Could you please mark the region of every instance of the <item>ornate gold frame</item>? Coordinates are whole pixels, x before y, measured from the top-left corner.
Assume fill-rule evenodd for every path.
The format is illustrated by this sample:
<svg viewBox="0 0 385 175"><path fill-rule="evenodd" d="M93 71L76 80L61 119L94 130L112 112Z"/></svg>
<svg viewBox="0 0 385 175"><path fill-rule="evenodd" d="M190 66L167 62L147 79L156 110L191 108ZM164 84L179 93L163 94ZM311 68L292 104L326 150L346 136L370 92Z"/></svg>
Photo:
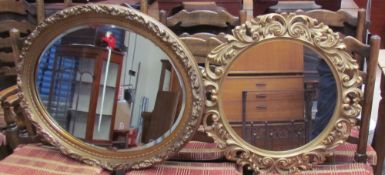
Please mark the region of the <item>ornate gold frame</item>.
<svg viewBox="0 0 385 175"><path fill-rule="evenodd" d="M339 37L338 33L335 33L327 26L310 17L302 15L291 14L270 14L257 17L234 29L232 35L226 35L227 42L214 49L208 56L203 76L205 86L207 94L206 107L206 111L203 121L206 131L225 152L227 159L236 161L239 165L245 165L257 172L274 172L285 173L311 169L312 165L322 163L331 149L342 143L348 138L351 129L356 121L356 117L361 111L360 101L362 97L362 91L358 88L362 83L362 78L359 73L358 64L346 50L346 46ZM323 55L324 58L331 68L336 81L338 95L336 109L328 125L320 135L305 145L295 149L284 151L270 151L254 147L240 138L231 127L227 121L222 108L221 85L233 61L237 59L237 56L247 49L262 42L281 39L297 41L306 45ZM220 66L212 65L216 64Z"/></svg>
<svg viewBox="0 0 385 175"><path fill-rule="evenodd" d="M48 18L42 23L29 35L24 44L20 57L17 61L18 75L18 84L22 91L22 104L28 116L32 121L40 134L53 145L57 147L65 154L71 157L91 165L98 165L110 170L125 169L131 169L145 168L169 158L172 154L177 152L194 134L198 127L204 110L204 102L205 100L203 82L199 71L191 53L178 38L175 34L162 24L148 16L134 9L119 6L103 4L90 4L86 5L69 8L59 12ZM37 64L40 56L44 49L53 39L69 29L91 23L94 24L109 24L129 29L137 33L150 40L160 47L170 58L170 60L179 74L181 79L181 84L184 85L185 101L185 108L180 122L171 134L157 145L137 150L125 150L114 151L88 145L73 136L64 130L54 122L40 100L35 87L35 73Z"/></svg>

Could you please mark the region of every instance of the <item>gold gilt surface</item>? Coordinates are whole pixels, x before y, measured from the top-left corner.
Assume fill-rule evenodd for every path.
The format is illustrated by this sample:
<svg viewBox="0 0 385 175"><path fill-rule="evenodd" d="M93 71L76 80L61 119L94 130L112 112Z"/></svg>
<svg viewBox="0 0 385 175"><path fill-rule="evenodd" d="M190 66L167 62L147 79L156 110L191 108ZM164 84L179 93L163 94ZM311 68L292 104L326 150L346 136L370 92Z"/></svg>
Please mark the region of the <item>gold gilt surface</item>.
<svg viewBox="0 0 385 175"><path fill-rule="evenodd" d="M257 17L235 28L232 35L227 35L226 40L228 41L214 49L208 56L203 74L204 84L208 94L206 102L206 111L203 120L205 130L225 152L227 159L235 161L240 165L247 166L256 172L270 172L285 173L311 169L313 165L321 163L325 161L325 156L331 153L331 149L342 143L348 138L351 129L356 121L356 117L361 111L361 107L360 103L362 96L362 91L358 88L362 83L362 78L359 73L358 64L346 50L346 46L339 37L338 33L335 33L327 26L319 22L315 19L302 15L291 14L270 14ZM336 81L338 95L335 111L328 125L320 135L305 145L295 149L284 151L270 151L255 147L247 143L238 136L226 120L226 115L223 111L222 106L221 85L226 76L231 65L243 51L263 42L273 40L288 40L300 42L321 54L331 68Z"/></svg>
<svg viewBox="0 0 385 175"><path fill-rule="evenodd" d="M87 5L72 7L59 12L48 18L42 23L29 35L24 44L20 57L17 61L18 77L18 84L22 91L21 97L23 98L22 104L26 114L32 121L40 134L53 145L60 149L63 153L73 158L77 159L90 165L101 166L109 170L116 169L134 169L145 168L161 162L168 158L174 153L178 152L189 139L193 136L199 125L204 109L204 105L205 99L203 82L198 69L192 55L171 31L155 20L148 16L133 9L119 6L100 4L87 4ZM37 66L40 56L52 40L70 29L81 26L85 26L88 24L109 24L133 31L152 41L158 46L168 55L180 78L185 98L185 108L180 122L171 134L162 140L159 144L141 149L116 151L90 145L83 142L73 136L64 130L52 119L40 100L35 85L35 74L37 70Z"/></svg>

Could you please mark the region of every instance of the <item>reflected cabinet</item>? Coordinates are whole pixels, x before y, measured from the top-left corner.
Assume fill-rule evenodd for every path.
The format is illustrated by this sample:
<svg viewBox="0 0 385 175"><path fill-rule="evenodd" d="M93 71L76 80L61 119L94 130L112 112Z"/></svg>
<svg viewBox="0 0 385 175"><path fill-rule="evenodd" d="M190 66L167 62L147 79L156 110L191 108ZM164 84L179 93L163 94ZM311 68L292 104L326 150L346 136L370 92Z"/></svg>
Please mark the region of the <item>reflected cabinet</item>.
<svg viewBox="0 0 385 175"><path fill-rule="evenodd" d="M276 151L292 149L303 145L309 140L310 134L310 129L313 104L312 98L316 91L309 84L313 85L317 80L317 74L315 68L316 61L312 61L307 58L306 52L307 48L300 44L288 41L272 42L270 41L248 50L240 54L238 59L232 64L229 70L228 75L223 82L223 108L227 118L235 132L250 144L258 147Z"/></svg>
<svg viewBox="0 0 385 175"><path fill-rule="evenodd" d="M120 78L122 66L123 54L117 51L111 50L106 48L88 45L60 45L55 48L55 52L49 52L54 57L49 57L45 60L40 62L39 86L38 88L42 95L44 91L48 90L47 97L42 99L46 105L47 109L59 125L75 136L88 142L100 145L107 144L111 144L113 125L114 123L120 82Z"/></svg>

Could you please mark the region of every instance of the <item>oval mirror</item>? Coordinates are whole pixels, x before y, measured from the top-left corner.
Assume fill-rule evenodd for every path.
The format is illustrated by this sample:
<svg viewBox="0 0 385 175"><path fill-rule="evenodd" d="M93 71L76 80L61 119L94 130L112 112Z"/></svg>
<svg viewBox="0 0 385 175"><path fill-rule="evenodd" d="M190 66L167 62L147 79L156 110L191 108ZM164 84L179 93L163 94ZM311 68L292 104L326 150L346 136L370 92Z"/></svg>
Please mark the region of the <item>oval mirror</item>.
<svg viewBox="0 0 385 175"><path fill-rule="evenodd" d="M91 4L66 9L46 19L28 38L22 51L20 75L20 86L25 96L24 100L27 104L27 110L36 127L50 143L58 147L64 153L87 163L100 165L108 169L144 168L164 160L177 151L191 138L198 126L202 112L204 101L203 88L199 72L191 54L171 31L153 19L133 9L111 5Z"/></svg>
<svg viewBox="0 0 385 175"><path fill-rule="evenodd" d="M323 24L311 17L292 14L271 14L260 16L237 27L233 31L233 35L226 35L227 42L216 48L208 55L203 76L207 92L206 111L203 121L205 129L221 148L225 149L226 157L250 168L257 172L284 173L310 169L312 165L322 163L328 151L342 143L348 138L351 129L355 122L355 118L361 110L360 101L362 93L359 87L362 82L359 72L357 63L348 52L344 43L339 39L339 35Z"/></svg>

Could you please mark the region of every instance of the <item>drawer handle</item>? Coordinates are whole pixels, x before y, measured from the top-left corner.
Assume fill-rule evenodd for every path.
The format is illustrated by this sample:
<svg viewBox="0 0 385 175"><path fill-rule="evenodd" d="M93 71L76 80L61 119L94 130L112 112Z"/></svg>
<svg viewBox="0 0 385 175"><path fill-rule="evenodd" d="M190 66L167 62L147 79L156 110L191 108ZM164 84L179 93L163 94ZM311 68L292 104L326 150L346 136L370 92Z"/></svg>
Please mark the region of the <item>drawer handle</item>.
<svg viewBox="0 0 385 175"><path fill-rule="evenodd" d="M256 83L256 87L266 87L266 84L264 83Z"/></svg>
<svg viewBox="0 0 385 175"><path fill-rule="evenodd" d="M265 99L267 97L266 94L256 94L256 98L259 99Z"/></svg>
<svg viewBox="0 0 385 175"><path fill-rule="evenodd" d="M258 110L266 110L267 108L267 106L265 105L257 105L256 108Z"/></svg>

